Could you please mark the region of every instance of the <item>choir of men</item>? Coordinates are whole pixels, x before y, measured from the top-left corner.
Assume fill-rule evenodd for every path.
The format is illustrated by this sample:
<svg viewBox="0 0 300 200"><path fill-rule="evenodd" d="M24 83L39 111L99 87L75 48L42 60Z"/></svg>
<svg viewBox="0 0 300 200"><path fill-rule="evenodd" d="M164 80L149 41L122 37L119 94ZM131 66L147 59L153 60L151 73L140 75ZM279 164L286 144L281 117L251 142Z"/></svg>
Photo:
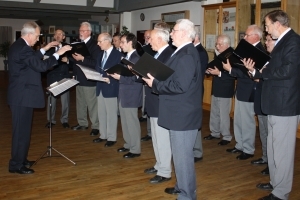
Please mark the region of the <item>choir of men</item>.
<svg viewBox="0 0 300 200"><path fill-rule="evenodd" d="M228 61L222 65L226 71L220 71L217 67L206 69L208 58L207 53L200 43L200 33L196 33L192 21L185 19L178 20L170 33L168 25L164 23L157 24L154 29L145 32L149 45L155 53L154 58L164 63L175 72L163 82L158 80L150 74L143 78L133 73L131 77L115 73L107 75L106 70L120 63L125 54L127 60L135 63L141 58L136 50L137 37L131 33L124 35L101 33L98 37L98 43L91 38L91 25L87 22L81 23L79 31L80 38L86 45L90 55L86 56L76 53L71 56L65 56L58 62L59 56L72 48L68 46L62 47L61 43L64 38L63 30L56 30L54 37L57 42L52 42L36 53L30 47L36 42L39 35L39 26L33 22L25 23L22 32L22 37L13 44L9 54L11 68L8 95L8 102L12 111L13 131L12 157L9 163L9 172L23 174L35 173L32 169L26 168L33 163L27 160L30 138L30 129L33 107L43 107L42 98L25 101L16 101L15 94L29 98L35 95L29 90L26 94L20 90L25 84L18 85L13 72L21 76L28 82L33 82L38 85L39 97L42 97L39 72L53 69L48 74L48 86L54 81L49 76L59 69L68 71L68 64L73 66L75 77L80 83L76 88L76 107L78 124L72 127L73 130L85 130L89 128L87 116L89 114L92 129L90 136L101 135L92 141L98 143L104 141L107 148L113 146L117 140L118 110L120 115L124 145L116 151L125 153L123 158L133 158L141 156L141 130L137 109L142 106L143 82L147 84L145 88L145 108L151 121L152 141L156 161L154 166L143 171L148 174L156 174L149 183L161 183L171 179L171 157L173 159L177 183L173 187L164 189L167 194L178 194L178 199L197 199L196 177L194 163L202 158L202 143L200 130L202 125L202 105L204 72L214 75L213 80L210 122L210 135L203 138L207 140L218 139L223 136L218 145L227 145L231 141L229 113L231 109L231 101L234 94L234 83L237 79L237 87L235 93L234 130L236 146L226 152L241 154L236 159L243 160L253 157L255 149L255 137L256 127L254 117L257 113L263 150L263 156L259 159L251 161L252 164L269 164L262 174L270 174L270 183L259 183L256 188L273 191L261 200L288 199L292 184L294 165L295 141L300 111L300 91L297 87L300 83L300 37L290 28L287 14L280 10L269 12L265 17L265 27L268 34L266 43L268 52L271 52L271 60L260 70L256 70L254 61L246 58L241 61L250 73L244 73ZM255 25L249 25L245 33L245 40L261 50L265 51L261 43L262 29ZM103 81L88 81L76 64L80 64L96 70L103 75ZM230 47L230 37L220 34L216 39L216 56ZM64 128L68 128L68 113L69 91L61 95L64 114L61 119ZM20 63L24 63L23 67L28 68L28 75L17 69ZM48 115L47 128L55 124L55 120ZM41 59L46 50L50 57L46 61ZM170 34L174 47L169 46ZM25 54L21 59L17 54ZM122 66L131 70L132 66ZM195 149L201 152L195 155ZM14 56L21 60L14 61ZM25 77L32 76L32 81ZM25 130L25 135L19 133ZM53 105L56 99L52 99ZM54 107L51 113L55 113Z"/></svg>

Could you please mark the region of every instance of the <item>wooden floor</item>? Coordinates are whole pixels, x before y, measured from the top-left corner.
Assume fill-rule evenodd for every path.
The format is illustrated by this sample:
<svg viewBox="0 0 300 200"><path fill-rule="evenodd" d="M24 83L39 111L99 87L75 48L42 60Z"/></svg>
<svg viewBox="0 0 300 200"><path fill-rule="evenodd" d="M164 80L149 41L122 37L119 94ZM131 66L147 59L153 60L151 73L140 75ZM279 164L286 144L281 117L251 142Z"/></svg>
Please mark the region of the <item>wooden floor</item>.
<svg viewBox="0 0 300 200"><path fill-rule="evenodd" d="M150 184L148 180L154 176L143 173L144 169L152 167L155 162L151 141L142 142L142 153L140 157L132 159L125 159L116 150L123 145L121 126L118 126L118 141L113 147L105 148L103 143L94 144L92 140L96 138L89 135L90 130L84 131L74 131L70 129L63 129L60 123L53 127L53 147L77 163L76 166L52 150L52 157L41 159L33 168L36 172L31 175L8 174L8 162L10 158L11 134L11 114L6 102L7 84L7 73L0 72L0 162L0 199L10 199L14 200L29 199L51 199L60 200L64 199L85 200L127 200L131 199L138 200L157 200L176 199L176 196L163 193L165 188L174 186L175 177L173 172L171 181L160 184ZM260 171L266 166L254 166L250 164L250 160L240 161L236 159L237 154L229 154L225 150L234 146L235 142L223 147L217 145L218 140L212 141L203 141L204 151L204 160L195 164L197 176L197 194L199 200L248 200L257 199L268 194L268 192L256 189L255 185L260 182L268 182L270 177L261 175ZM44 127L46 120L46 109L37 109L34 114L31 143L29 154L29 160L35 160L46 150L49 143L49 130ZM296 153L293 189L289 199L296 200L300 199L300 168L299 153ZM71 98L70 125L76 125L75 96L75 91L71 90ZM203 135L209 135L208 121L209 112L203 110ZM260 158L262 149L257 135L255 158ZM146 122L141 122L142 136L146 135ZM59 102L56 118L59 122L60 108ZM298 144L296 152L299 152L300 148Z"/></svg>

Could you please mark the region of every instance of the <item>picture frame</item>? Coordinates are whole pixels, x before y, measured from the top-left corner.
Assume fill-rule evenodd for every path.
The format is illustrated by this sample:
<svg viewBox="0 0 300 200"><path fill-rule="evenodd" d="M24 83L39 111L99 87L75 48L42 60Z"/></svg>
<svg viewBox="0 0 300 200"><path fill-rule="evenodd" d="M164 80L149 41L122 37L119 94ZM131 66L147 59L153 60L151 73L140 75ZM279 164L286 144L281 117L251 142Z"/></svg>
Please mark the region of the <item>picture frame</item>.
<svg viewBox="0 0 300 200"><path fill-rule="evenodd" d="M49 26L49 34L54 34L55 32L55 26Z"/></svg>
<svg viewBox="0 0 300 200"><path fill-rule="evenodd" d="M163 22L160 20L151 20L150 23L150 29L154 29L155 24L158 23Z"/></svg>
<svg viewBox="0 0 300 200"><path fill-rule="evenodd" d="M239 32L238 42L239 41L240 43L241 39L244 39L245 35L245 32Z"/></svg>

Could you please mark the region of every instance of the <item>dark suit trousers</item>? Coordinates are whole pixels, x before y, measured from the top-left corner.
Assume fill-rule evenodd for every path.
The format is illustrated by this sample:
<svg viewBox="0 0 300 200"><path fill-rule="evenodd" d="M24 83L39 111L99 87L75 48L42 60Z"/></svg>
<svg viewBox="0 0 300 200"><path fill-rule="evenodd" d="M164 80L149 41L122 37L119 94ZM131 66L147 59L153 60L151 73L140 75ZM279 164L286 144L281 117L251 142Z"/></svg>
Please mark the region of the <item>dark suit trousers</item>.
<svg viewBox="0 0 300 200"><path fill-rule="evenodd" d="M12 126L13 130L12 139L11 156L11 160L9 162L9 169L11 170L15 170L21 168L23 165L23 163L27 158L30 142L31 128L32 124L33 108L27 107L18 106L14 106L10 106L12 113Z"/></svg>

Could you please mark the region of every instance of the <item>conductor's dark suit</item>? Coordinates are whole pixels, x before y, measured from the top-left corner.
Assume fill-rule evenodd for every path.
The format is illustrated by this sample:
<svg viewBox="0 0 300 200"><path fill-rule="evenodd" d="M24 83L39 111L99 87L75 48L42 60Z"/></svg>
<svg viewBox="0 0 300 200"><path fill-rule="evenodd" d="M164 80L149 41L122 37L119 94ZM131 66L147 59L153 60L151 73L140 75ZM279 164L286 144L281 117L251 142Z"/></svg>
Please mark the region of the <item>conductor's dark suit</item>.
<svg viewBox="0 0 300 200"><path fill-rule="evenodd" d="M277 43L270 55L271 57L269 63L262 72L256 71L254 78L263 78L264 82L262 87L261 106L263 113L268 114L268 131L267 148L268 162L270 174L270 182L274 188L272 194L281 199L288 199L292 187L294 166L294 160L296 136L300 111L300 92L299 88L300 82L300 61L299 57L300 53L300 36L292 30L289 30Z"/></svg>
<svg viewBox="0 0 300 200"><path fill-rule="evenodd" d="M158 125L166 128L170 130L170 136L171 146L177 182L174 188L180 192L178 197L189 199L196 199L196 183L194 163L193 148L196 138L198 130L201 128L202 116L202 84L203 84L199 54L192 43L189 43L181 48L176 50L174 55L165 64L175 71L166 81L159 81L154 79L152 87L154 92L159 93L159 106Z"/></svg>
<svg viewBox="0 0 300 200"><path fill-rule="evenodd" d="M23 165L23 163L27 158L30 142L30 137L32 121L33 108L41 108L45 106L44 94L41 81L41 73L58 64L55 57L51 56L47 59L43 61L43 54L39 51L35 51L29 46L28 46L23 38L20 38L11 45L8 55L8 63L10 67L9 74L9 81L7 99L12 112L12 123L13 131L12 138L11 159L9 163L9 170L15 170L20 169Z"/></svg>
<svg viewBox="0 0 300 200"><path fill-rule="evenodd" d="M97 60L96 70L103 75L103 77L109 78L110 82L109 84L105 82L99 81L97 82L96 91L97 100L98 104L98 108L99 128L100 134L99 138L103 139L107 139L107 141L116 141L117 139L118 108L118 104L117 100L119 89L119 81L107 75L107 74L104 70L108 69L114 66L120 62L123 54L116 49L112 47L107 50L111 50L103 67L103 69L101 68L103 60L104 52L103 50Z"/></svg>
<svg viewBox="0 0 300 200"><path fill-rule="evenodd" d="M254 110L254 99L256 86L257 82L256 82L247 74L246 74L237 68L232 68L231 73L232 76L237 77L236 94L235 106L234 115L234 132L236 143L235 148L244 152L245 153L253 155L255 150L255 142L256 124L254 116L255 115ZM255 47L265 52L265 50L260 41Z"/></svg>

